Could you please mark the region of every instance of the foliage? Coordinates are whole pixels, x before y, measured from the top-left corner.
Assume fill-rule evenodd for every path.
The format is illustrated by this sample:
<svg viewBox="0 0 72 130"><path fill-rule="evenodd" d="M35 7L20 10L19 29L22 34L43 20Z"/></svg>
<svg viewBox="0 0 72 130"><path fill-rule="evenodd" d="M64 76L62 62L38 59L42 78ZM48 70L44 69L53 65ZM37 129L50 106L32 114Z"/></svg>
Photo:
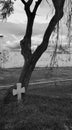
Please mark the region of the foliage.
<svg viewBox="0 0 72 130"><path fill-rule="evenodd" d="M70 46L72 39L71 30L72 32L71 28L72 24L71 26L72 20L72 0L66 0L65 6L64 9L64 16L65 14L67 18L66 19L66 25L68 29L68 30L67 34L68 32L67 37L67 47L65 48L63 48L61 44L60 46L58 45L59 39L59 34L60 36L59 31L60 28L59 23L62 21L59 22L55 28L53 37L55 34L56 36L56 32L57 33L55 46L54 49L53 53L51 57L50 67L52 67L57 66L58 68L58 64L57 61L58 63L57 54L58 56L57 50L60 49L58 50L62 52L60 53L65 53L69 55L68 61L69 59L69 62L71 57L70 54Z"/></svg>
<svg viewBox="0 0 72 130"><path fill-rule="evenodd" d="M59 36L59 22L58 22L56 27L54 31L55 35L56 35L57 33L55 46L52 57L51 58L50 67L55 67L53 66L57 65L57 58L56 60L58 46Z"/></svg>
<svg viewBox="0 0 72 130"><path fill-rule="evenodd" d="M68 29L68 36L67 34L68 40L68 45L70 50L71 36L72 38L71 33L71 29L72 17L72 0L71 0L69 1L68 2L68 9L67 22L66 24ZM70 60L70 59L69 58L69 60Z"/></svg>
<svg viewBox="0 0 72 130"><path fill-rule="evenodd" d="M9 53L8 50L3 50L0 55L1 64L3 64L1 66L8 61L9 57Z"/></svg>
<svg viewBox="0 0 72 130"><path fill-rule="evenodd" d="M13 12L14 11L13 6L14 3L10 0L2 0L1 2L0 0L1 7L2 5L1 10L1 15L3 19L6 19L8 15L9 17Z"/></svg>

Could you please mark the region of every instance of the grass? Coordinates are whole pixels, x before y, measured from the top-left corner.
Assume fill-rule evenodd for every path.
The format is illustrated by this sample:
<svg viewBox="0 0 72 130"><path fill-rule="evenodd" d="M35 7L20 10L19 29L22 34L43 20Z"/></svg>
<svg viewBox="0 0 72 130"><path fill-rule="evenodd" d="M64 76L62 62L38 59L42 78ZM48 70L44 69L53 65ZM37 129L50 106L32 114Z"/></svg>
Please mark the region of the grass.
<svg viewBox="0 0 72 130"><path fill-rule="evenodd" d="M33 81L43 79L47 79L47 80L55 78L55 79L60 78L72 78L72 67L62 67L58 68L53 68L51 71L50 68L38 68L34 70L31 77L31 81ZM9 69L3 69L1 70L0 68L0 86L3 85L13 84L17 82L20 75L21 71L22 68L11 68Z"/></svg>
<svg viewBox="0 0 72 130"><path fill-rule="evenodd" d="M12 100L7 103L3 101L6 91L8 90L5 88L0 90L0 130L71 130L72 128L72 100L70 95L67 94L72 94L72 85L71 87L72 82L64 82L60 83L60 81L57 85L56 83L50 84L44 84L40 86L38 85L33 89L28 89L26 96L23 96L23 100L19 103L15 100L16 101ZM72 76L72 72L71 74L72 68L62 68L56 69L56 68L50 73L47 68L45 70L45 68L43 69L35 70L32 75L31 80L32 81L43 78L48 80L51 79L60 77L65 78L71 78ZM4 85L4 80L6 83L7 84L16 82L16 81L20 72L21 68L18 69L10 69L2 71L3 76L0 72L1 77L2 76L4 77L7 73L7 78L11 78L7 81L5 77L0 81L2 81L1 84ZM40 88L41 87L43 88Z"/></svg>
<svg viewBox="0 0 72 130"><path fill-rule="evenodd" d="M55 98L32 95L26 95L25 99L19 104L16 102L12 102L8 104L3 104L3 106L0 123L1 128L0 129L11 130L65 130L65 126L68 126L68 128L72 126L72 99L70 98Z"/></svg>

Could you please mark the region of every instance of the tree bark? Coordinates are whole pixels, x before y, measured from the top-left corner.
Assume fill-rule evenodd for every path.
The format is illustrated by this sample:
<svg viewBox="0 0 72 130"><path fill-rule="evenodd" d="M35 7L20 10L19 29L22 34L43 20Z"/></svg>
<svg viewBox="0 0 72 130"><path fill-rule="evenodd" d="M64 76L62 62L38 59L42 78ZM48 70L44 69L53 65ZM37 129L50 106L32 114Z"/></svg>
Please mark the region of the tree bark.
<svg viewBox="0 0 72 130"><path fill-rule="evenodd" d="M55 13L50 22L45 32L42 43L39 45L33 54L31 52L31 42L32 30L35 16L37 8L39 3L37 2L35 7L32 13L31 14L29 10L27 10L26 11L28 18L27 28L26 33L24 38L21 42L21 50L22 48L21 52L25 60L25 63L23 67L22 72L19 79L19 82L21 82L23 87L27 88L25 89L27 90L30 78L33 71L37 62L41 56L45 51L47 48L49 43L49 39L51 35L51 34L54 29L56 25L63 16L63 8L65 0L52 0L55 8ZM42 0L40 0L41 3ZM28 7L26 8L28 9Z"/></svg>
<svg viewBox="0 0 72 130"><path fill-rule="evenodd" d="M26 61L21 74L19 81L20 82L22 83L22 87L23 85L26 89L27 91L27 89L31 75L34 69L37 62L43 53L44 53L48 46L49 40L49 38L55 26L59 21L62 17L63 16L63 12L58 13L60 14L55 13L55 14L50 22L50 23L47 28L45 34L43 38L43 40L40 46L38 46L38 47L32 55L31 53L30 59L29 57L28 61ZM24 53L24 50L23 51Z"/></svg>

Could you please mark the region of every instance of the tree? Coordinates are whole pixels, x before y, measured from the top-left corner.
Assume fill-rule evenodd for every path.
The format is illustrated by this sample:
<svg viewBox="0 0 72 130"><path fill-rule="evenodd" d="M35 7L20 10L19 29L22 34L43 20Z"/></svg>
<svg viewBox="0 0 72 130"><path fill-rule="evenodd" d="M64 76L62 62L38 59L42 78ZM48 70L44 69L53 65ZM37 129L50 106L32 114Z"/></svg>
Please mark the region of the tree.
<svg viewBox="0 0 72 130"><path fill-rule="evenodd" d="M33 27L34 21L36 14L38 8L42 1L43 0L35 0L35 5L32 12L30 9L31 4L32 6L33 0L29 0L25 1L26 0L21 0L22 4L23 2L25 12L26 12L27 19L27 23L26 32L23 38L20 42L21 50L21 54L23 55L25 62L20 76L19 81L22 85L22 87L25 87L26 89L27 90L30 78L33 71L37 62L41 56L46 50L49 44L49 39L56 25L61 19L63 16L63 9L65 1L66 0L52 0L55 10L55 13L47 27L43 37L43 39L41 43L32 54L31 45L31 40ZM12 1L10 0L9 0L10 2Z"/></svg>

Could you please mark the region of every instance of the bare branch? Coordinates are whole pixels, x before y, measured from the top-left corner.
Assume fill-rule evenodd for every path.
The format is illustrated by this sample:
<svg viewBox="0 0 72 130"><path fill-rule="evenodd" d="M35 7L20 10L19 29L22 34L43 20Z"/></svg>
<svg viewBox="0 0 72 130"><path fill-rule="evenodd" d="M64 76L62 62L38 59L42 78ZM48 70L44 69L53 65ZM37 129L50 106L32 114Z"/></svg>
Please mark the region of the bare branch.
<svg viewBox="0 0 72 130"><path fill-rule="evenodd" d="M28 17L29 18L31 14L30 7L33 1L34 0L29 0L26 2L25 0L21 0L22 2L25 6L25 10L26 14Z"/></svg>
<svg viewBox="0 0 72 130"><path fill-rule="evenodd" d="M29 0L27 3L28 6L30 7L33 1L34 0Z"/></svg>
<svg viewBox="0 0 72 130"><path fill-rule="evenodd" d="M43 0L40 0L36 1L36 2L35 6L33 10L33 14L35 14L39 6L42 1Z"/></svg>
<svg viewBox="0 0 72 130"><path fill-rule="evenodd" d="M21 1L24 5L24 8L27 15L28 17L30 14L30 5L29 7L30 1L31 1L33 0L29 0L27 3L25 0L21 0Z"/></svg>
<svg viewBox="0 0 72 130"><path fill-rule="evenodd" d="M49 5L49 4L48 0L46 0L47 4Z"/></svg>
<svg viewBox="0 0 72 130"><path fill-rule="evenodd" d="M26 4L25 0L21 0L21 1L25 6Z"/></svg>
<svg viewBox="0 0 72 130"><path fill-rule="evenodd" d="M56 11L49 24L48 25L48 26L43 37L43 41L42 42L37 48L33 54L32 57L33 62L32 60L33 64L35 62L36 63L41 56L45 51L47 48L49 43L49 39L51 34L54 29L54 28L59 21L63 16L63 11L64 1L66 0L60 0L60 2L57 0L52 0L55 7ZM58 7L57 6L58 3ZM59 7L59 9L57 8ZM57 3L56 4L56 2L57 2Z"/></svg>
<svg viewBox="0 0 72 130"><path fill-rule="evenodd" d="M25 11L28 18L29 18L31 14L30 9L30 8L26 2L25 9Z"/></svg>
<svg viewBox="0 0 72 130"><path fill-rule="evenodd" d="M30 17L31 14L30 7L33 1L34 0L28 0L28 1L25 6L25 10L28 17Z"/></svg>

